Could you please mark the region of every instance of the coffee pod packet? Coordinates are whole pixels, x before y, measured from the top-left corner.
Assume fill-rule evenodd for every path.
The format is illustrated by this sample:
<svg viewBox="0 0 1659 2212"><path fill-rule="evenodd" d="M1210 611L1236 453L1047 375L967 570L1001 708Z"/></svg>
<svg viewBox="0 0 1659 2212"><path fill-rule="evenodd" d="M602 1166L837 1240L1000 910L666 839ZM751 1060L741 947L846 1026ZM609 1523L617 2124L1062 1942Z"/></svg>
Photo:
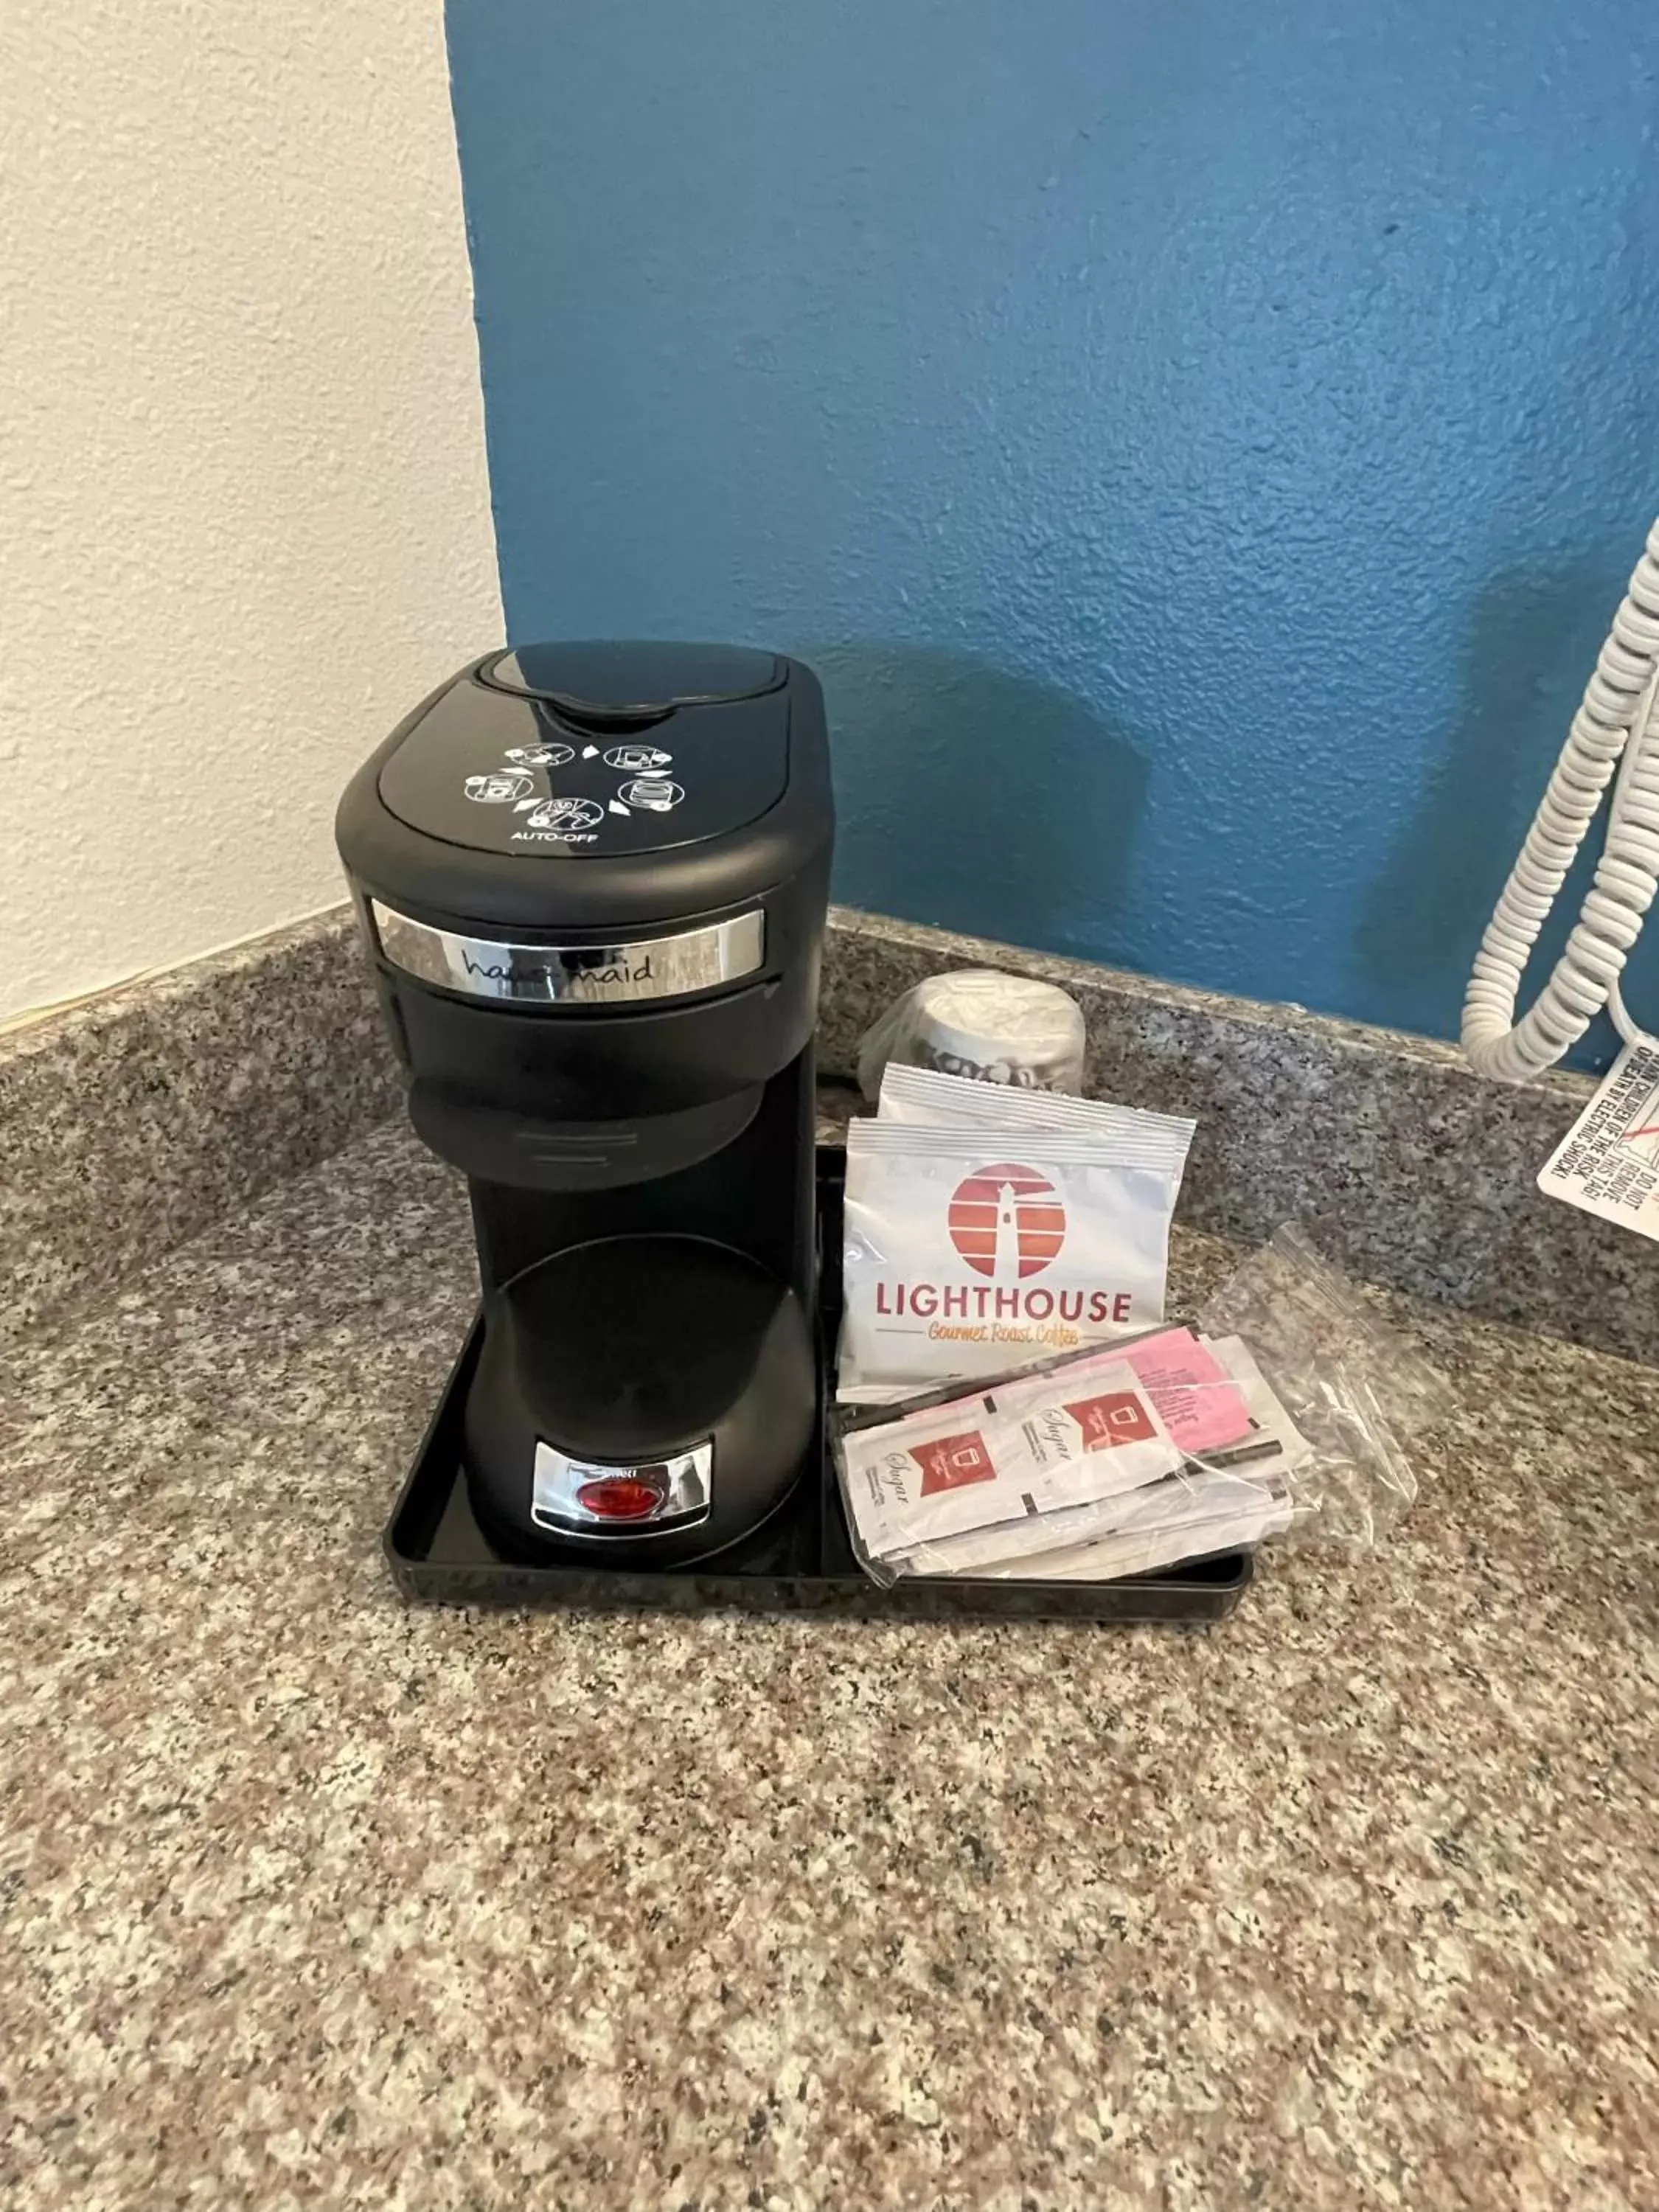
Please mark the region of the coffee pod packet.
<svg viewBox="0 0 1659 2212"><path fill-rule="evenodd" d="M1194 1119L1042 1091L1006 1091L929 1069L892 1063L886 1069L879 1086L878 1109L880 1120L926 1127L1038 1127L1054 1133L1116 1138L1135 1135L1189 1142L1197 1127Z"/></svg>
<svg viewBox="0 0 1659 2212"><path fill-rule="evenodd" d="M917 1391L957 1376L994 1374L1140 1331L1164 1317L1170 1230L1194 1124L1152 1115L1147 1125L1052 1129L1018 1118L989 1126L927 1127L877 1119L854 1121L848 1128L840 1391L848 1398L901 1384Z"/></svg>

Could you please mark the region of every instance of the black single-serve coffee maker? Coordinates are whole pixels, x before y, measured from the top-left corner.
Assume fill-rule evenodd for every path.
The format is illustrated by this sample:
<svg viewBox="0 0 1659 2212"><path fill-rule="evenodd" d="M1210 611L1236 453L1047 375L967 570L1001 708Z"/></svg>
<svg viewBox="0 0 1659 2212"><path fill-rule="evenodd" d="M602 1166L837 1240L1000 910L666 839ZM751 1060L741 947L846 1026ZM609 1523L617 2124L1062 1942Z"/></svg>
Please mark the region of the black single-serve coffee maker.
<svg viewBox="0 0 1659 2212"><path fill-rule="evenodd" d="M356 776L341 801L336 829L421 1138L469 1179L483 1294L483 1338L465 1403L461 1455L477 1526L505 1559L673 1568L726 1551L781 1511L806 1467L817 1414L812 1036L834 823L822 693L807 668L769 652L700 644L570 642L524 647L473 663L418 706Z"/></svg>

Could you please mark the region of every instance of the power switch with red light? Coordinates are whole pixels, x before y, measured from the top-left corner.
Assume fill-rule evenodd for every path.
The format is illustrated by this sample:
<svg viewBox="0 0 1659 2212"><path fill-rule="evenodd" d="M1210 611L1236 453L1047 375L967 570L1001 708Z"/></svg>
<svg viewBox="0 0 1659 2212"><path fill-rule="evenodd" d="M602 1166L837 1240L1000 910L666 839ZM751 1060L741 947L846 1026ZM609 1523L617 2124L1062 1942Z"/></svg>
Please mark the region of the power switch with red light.
<svg viewBox="0 0 1659 2212"><path fill-rule="evenodd" d="M711 1439L656 1462L623 1466L574 1459L544 1441L538 1441L532 1480L532 1518L538 1527L562 1537L596 1538L689 1527L706 1518L711 1510L713 1443Z"/></svg>
<svg viewBox="0 0 1659 2212"><path fill-rule="evenodd" d="M664 1504L667 1493L666 1483L656 1479L659 1470L606 1476L581 1484L575 1494L575 1502L583 1512L599 1520L634 1521L654 1517Z"/></svg>

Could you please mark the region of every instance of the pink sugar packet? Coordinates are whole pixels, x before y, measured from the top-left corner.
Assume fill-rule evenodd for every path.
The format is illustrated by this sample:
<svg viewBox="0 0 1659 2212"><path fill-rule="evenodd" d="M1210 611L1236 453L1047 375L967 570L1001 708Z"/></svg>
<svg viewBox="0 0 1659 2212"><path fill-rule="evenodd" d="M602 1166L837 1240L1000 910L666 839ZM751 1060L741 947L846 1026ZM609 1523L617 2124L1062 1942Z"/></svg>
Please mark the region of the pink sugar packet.
<svg viewBox="0 0 1659 2212"><path fill-rule="evenodd" d="M1112 1356L1128 1364L1148 1393L1172 1440L1185 1452L1198 1453L1237 1442L1251 1429L1251 1419L1243 1395L1204 1343L1186 1329L1174 1328L1115 1348Z"/></svg>
<svg viewBox="0 0 1659 2212"><path fill-rule="evenodd" d="M1253 1431L1254 1425L1245 1393L1207 1346L1188 1329L1175 1327L1067 1360L1052 1363L1046 1372L1075 1381L1109 1364L1127 1364L1149 1397L1170 1440L1187 1454L1196 1455L1237 1443Z"/></svg>

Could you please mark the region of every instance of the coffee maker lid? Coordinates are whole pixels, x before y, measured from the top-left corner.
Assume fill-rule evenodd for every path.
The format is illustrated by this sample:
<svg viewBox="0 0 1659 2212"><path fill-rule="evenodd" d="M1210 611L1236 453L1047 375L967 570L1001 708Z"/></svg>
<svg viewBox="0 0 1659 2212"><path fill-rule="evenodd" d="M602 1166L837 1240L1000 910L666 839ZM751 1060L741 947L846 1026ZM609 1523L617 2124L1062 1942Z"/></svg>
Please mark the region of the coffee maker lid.
<svg viewBox="0 0 1659 2212"><path fill-rule="evenodd" d="M834 831L823 697L811 671L784 656L750 649L645 641L633 645L550 644L471 662L416 706L359 771L340 801L336 837L353 884L393 911L471 935L519 942L516 932L613 931L721 913L823 872ZM558 688L561 700L508 688L501 677Z"/></svg>
<svg viewBox="0 0 1659 2212"><path fill-rule="evenodd" d="M450 845L524 861L601 862L728 837L776 805L789 780L791 720L787 690L768 684L775 657L736 651L730 657L760 665L761 690L732 697L676 695L670 677L719 674L720 649L645 645L623 648L551 646L520 653L540 674L558 667L587 689L580 708L483 681L484 666L464 675L422 711L383 762L378 781L380 803L410 830Z"/></svg>
<svg viewBox="0 0 1659 2212"><path fill-rule="evenodd" d="M661 641L570 641L526 644L501 653L479 668L480 681L516 696L548 701L568 717L585 723L638 722L661 718L679 707L714 704L754 697L781 687L787 672L786 665L774 653L744 647Z"/></svg>

